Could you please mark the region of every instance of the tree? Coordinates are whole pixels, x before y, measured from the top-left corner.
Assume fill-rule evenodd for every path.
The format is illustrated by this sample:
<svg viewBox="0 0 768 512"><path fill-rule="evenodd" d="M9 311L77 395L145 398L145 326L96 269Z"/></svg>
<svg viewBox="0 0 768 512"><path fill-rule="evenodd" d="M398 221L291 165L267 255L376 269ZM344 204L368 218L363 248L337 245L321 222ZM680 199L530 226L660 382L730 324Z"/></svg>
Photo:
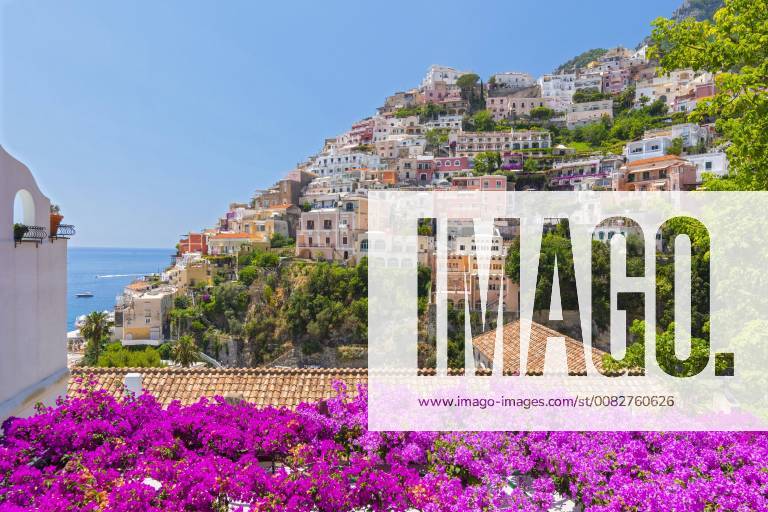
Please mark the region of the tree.
<svg viewBox="0 0 768 512"><path fill-rule="evenodd" d="M671 146L667 149L666 153L669 155L674 155L681 156L683 149L683 140L681 137L677 137L672 140Z"/></svg>
<svg viewBox="0 0 768 512"><path fill-rule="evenodd" d="M275 248L279 248L293 245L295 240L278 232L274 232L270 238L270 247Z"/></svg>
<svg viewBox="0 0 768 512"><path fill-rule="evenodd" d="M496 123L490 110L480 110L471 116L470 121L470 126L476 131L493 131L496 127Z"/></svg>
<svg viewBox="0 0 768 512"><path fill-rule="evenodd" d="M472 73L468 73L459 77L456 81L456 85L462 92L471 90L475 87L478 82L480 78L477 74Z"/></svg>
<svg viewBox="0 0 768 512"><path fill-rule="evenodd" d="M198 348L197 347L194 339L188 335L183 335L173 344L172 353L172 360L183 367L189 367L195 362L199 360Z"/></svg>
<svg viewBox="0 0 768 512"><path fill-rule="evenodd" d="M713 117L717 118L716 129L732 142L727 150L731 175L723 180L711 177L704 183L708 190L765 190L768 186L768 43L768 0L726 0L723 8L715 13L713 22L696 20L689 18L679 21L661 18L654 21L653 44L650 55L658 59L664 71L683 68L708 71L716 74L716 93L712 99L700 102L690 117L693 122Z"/></svg>
<svg viewBox="0 0 768 512"><path fill-rule="evenodd" d="M474 160L473 174L480 175L492 174L501 168L502 162L500 154L498 152L490 151L488 152L481 152L475 155Z"/></svg>
<svg viewBox="0 0 768 512"><path fill-rule="evenodd" d="M530 118L536 120L548 120L555 116L555 111L552 109L547 107L542 106L531 109L530 114Z"/></svg>
<svg viewBox="0 0 768 512"><path fill-rule="evenodd" d="M109 323L107 313L95 311L86 316L83 326L80 330L81 334L87 343L84 358L84 363L88 365L92 365L96 364L103 349L109 333Z"/></svg>
<svg viewBox="0 0 768 512"><path fill-rule="evenodd" d="M529 157L524 159L523 166L523 171L529 173L539 172L539 165L538 161L534 158Z"/></svg>

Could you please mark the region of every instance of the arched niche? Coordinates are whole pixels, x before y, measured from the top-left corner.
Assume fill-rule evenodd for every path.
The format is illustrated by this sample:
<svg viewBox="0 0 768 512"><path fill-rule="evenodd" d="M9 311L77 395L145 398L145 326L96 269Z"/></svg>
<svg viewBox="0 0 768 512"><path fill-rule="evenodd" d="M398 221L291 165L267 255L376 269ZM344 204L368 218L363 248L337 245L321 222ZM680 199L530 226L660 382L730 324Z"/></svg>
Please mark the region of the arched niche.
<svg viewBox="0 0 768 512"><path fill-rule="evenodd" d="M29 226L36 225L35 199L27 189L21 189L15 194L13 208L14 208L13 219L14 224L18 223Z"/></svg>

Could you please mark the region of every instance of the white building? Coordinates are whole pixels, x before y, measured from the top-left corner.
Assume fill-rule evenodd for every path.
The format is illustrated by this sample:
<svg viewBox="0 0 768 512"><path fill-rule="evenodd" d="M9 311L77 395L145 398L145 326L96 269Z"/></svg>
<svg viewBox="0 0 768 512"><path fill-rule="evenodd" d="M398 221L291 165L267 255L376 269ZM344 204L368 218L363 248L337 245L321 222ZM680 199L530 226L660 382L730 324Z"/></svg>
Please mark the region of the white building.
<svg viewBox="0 0 768 512"><path fill-rule="evenodd" d="M66 239L49 239L50 215L50 200L40 191L32 174L26 166L11 156L0 145L0 284L0 300L4 306L0 310L0 352L0 421L10 416L25 416L32 413L36 402L52 405L57 397L66 394L68 375L66 345L67 244ZM23 242L16 243L14 235L14 222L42 228L28 231ZM20 218L14 219L14 209L19 210Z"/></svg>
<svg viewBox="0 0 768 512"><path fill-rule="evenodd" d="M683 142L683 147L691 147L699 144L709 142L710 133L708 128L695 123L684 123L663 128L647 130L644 133L644 138L649 138L663 136L673 138L681 138Z"/></svg>
<svg viewBox="0 0 768 512"><path fill-rule="evenodd" d="M309 171L319 176L323 176L340 174L346 171L363 168L379 168L381 164L379 156L371 153L357 151L345 152L334 150L326 153L322 153L313 159L310 166Z"/></svg>
<svg viewBox="0 0 768 512"><path fill-rule="evenodd" d="M726 153L722 152L711 152L702 154L685 156L685 159L696 165L696 179L699 184L703 181L702 176L704 173L713 174L719 176L725 176L728 172L728 161Z"/></svg>
<svg viewBox="0 0 768 512"><path fill-rule="evenodd" d="M624 152L628 162L649 158L662 156L666 155L668 150L673 145L673 138L668 136L659 136L655 137L647 138L641 140L628 143L625 147Z"/></svg>
<svg viewBox="0 0 768 512"><path fill-rule="evenodd" d="M504 72L493 75L496 87L506 89L514 89L530 87L536 84L536 82L530 74L522 72Z"/></svg>
<svg viewBox="0 0 768 512"><path fill-rule="evenodd" d="M553 98L555 102L554 110L565 111L570 104L575 90L576 74L563 73L565 74L550 74L544 75L538 79L538 83L541 89L541 96L547 98Z"/></svg>
<svg viewBox="0 0 768 512"><path fill-rule="evenodd" d="M435 119L431 119L423 123L425 130L434 129L450 129L457 130L461 129L463 119L463 115L440 115Z"/></svg>
<svg viewBox="0 0 768 512"><path fill-rule="evenodd" d="M613 99L609 99L580 103L574 103L569 106L566 116L566 124L569 129L591 123L598 122L604 117L613 118Z"/></svg>
<svg viewBox="0 0 768 512"><path fill-rule="evenodd" d="M432 65L429 69L421 84L421 88L433 88L437 82L442 82L448 85L455 85L459 77L470 72L463 71L459 71L451 67L436 65Z"/></svg>

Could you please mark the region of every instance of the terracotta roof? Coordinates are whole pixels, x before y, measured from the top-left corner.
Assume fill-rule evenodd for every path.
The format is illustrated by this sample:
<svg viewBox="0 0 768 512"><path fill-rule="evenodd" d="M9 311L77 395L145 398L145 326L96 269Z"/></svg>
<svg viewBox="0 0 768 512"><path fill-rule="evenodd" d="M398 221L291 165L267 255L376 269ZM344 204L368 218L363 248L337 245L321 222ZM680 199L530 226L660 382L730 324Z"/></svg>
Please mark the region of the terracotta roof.
<svg viewBox="0 0 768 512"><path fill-rule="evenodd" d="M535 322L532 322L531 331L531 337L527 362L530 374L542 374L544 370L546 343L547 337L565 337L566 351L568 359L568 373L572 375L586 375L586 365L580 354L585 354L583 343ZM503 339L506 353L513 357L505 357L503 373L508 374L519 374L520 328L519 320L515 320L505 324L503 332ZM495 328L472 339L475 350L477 350L491 360L494 352L496 333ZM602 369L602 355L606 353L593 347L592 351L594 364L598 369Z"/></svg>
<svg viewBox="0 0 768 512"><path fill-rule="evenodd" d="M350 368L332 369L260 368L111 368L79 367L73 368L68 390L70 394L89 388L88 381L93 377L97 386L117 397L123 394L123 382L127 373L135 372L142 374L142 387L166 406L176 399L185 405L196 402L202 397L241 395L243 399L261 406L272 405L292 408L303 402L319 401L337 395L332 386L335 381L343 381L347 386L347 392L352 396L357 395L357 385L367 383L367 370Z"/></svg>
<svg viewBox="0 0 768 512"><path fill-rule="evenodd" d="M255 235L250 234L246 233L219 233L211 237L213 239L256 239Z"/></svg>
<svg viewBox="0 0 768 512"><path fill-rule="evenodd" d="M664 167L679 162L688 163L686 160L676 155L666 155L662 156L642 159L627 163L627 168L642 167Z"/></svg>

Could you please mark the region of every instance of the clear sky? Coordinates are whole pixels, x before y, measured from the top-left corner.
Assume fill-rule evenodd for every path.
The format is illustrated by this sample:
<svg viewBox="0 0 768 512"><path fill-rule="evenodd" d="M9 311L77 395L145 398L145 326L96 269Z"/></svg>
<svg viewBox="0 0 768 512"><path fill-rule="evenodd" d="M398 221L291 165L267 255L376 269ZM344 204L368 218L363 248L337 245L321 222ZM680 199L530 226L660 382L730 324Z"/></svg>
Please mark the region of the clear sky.
<svg viewBox="0 0 768 512"><path fill-rule="evenodd" d="M0 144L31 168L44 192L61 206L66 223L75 223L79 233L72 243L80 246L173 247L181 233L212 225L232 201L247 201L256 189L270 186L300 161L320 149L323 139L341 133L354 121L373 114L389 93L418 85L430 63L476 71L484 79L494 72L516 70L541 75L582 51L595 47L634 46L650 31L649 22L659 16L669 16L680 0L581 0L455 2L387 1L265 1L76 1L0 0Z"/></svg>

